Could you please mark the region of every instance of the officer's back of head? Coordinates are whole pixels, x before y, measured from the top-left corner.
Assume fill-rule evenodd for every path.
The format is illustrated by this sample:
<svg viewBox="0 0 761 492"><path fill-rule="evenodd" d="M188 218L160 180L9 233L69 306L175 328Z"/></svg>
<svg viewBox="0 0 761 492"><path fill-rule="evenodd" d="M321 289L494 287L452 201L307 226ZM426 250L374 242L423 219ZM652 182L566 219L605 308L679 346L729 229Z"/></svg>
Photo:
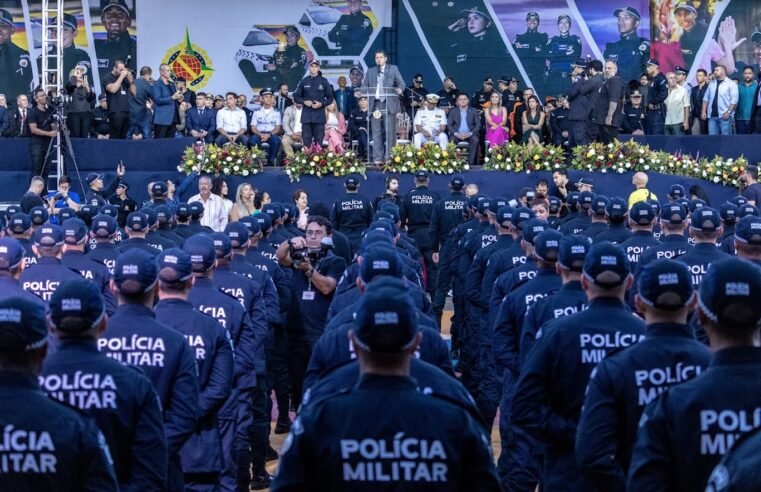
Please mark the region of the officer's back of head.
<svg viewBox="0 0 761 492"><path fill-rule="evenodd" d="M182 248L190 257L192 265L192 271L195 276L200 277L210 277L216 264L216 251L214 241L209 235L203 234L196 234L185 241Z"/></svg>
<svg viewBox="0 0 761 492"><path fill-rule="evenodd" d="M665 205L661 211L661 227L664 235L679 235L683 234L685 229L689 223L688 218L688 211L683 205L675 201Z"/></svg>
<svg viewBox="0 0 761 492"><path fill-rule="evenodd" d="M0 240L0 277L9 276L17 279L24 267L24 255L25 251L22 245L16 239L9 237L2 237Z"/></svg>
<svg viewBox="0 0 761 492"><path fill-rule="evenodd" d="M646 265L637 280L637 293L635 297L635 303L637 311L642 314L647 324L670 322L685 324L689 313L693 308L696 298L687 265L682 262L666 259L658 259Z"/></svg>
<svg viewBox="0 0 761 492"><path fill-rule="evenodd" d="M730 346L745 345L754 345L758 334L758 327L761 320L761 304L759 300L761 293L761 268L746 260L734 257L712 261L702 281L698 298L698 321L709 337L711 347L716 350Z"/></svg>
<svg viewBox="0 0 761 492"><path fill-rule="evenodd" d="M241 221L229 223L225 228L224 232L230 241L233 252L238 252L239 254L247 248L249 244L249 240L251 236L259 235L261 231L257 221L253 220L244 223Z"/></svg>
<svg viewBox="0 0 761 492"><path fill-rule="evenodd" d="M734 243L737 256L752 261L757 262L761 261L761 217L751 216L746 216L739 220L736 226L734 236Z"/></svg>
<svg viewBox="0 0 761 492"><path fill-rule="evenodd" d="M49 322L53 332L59 340L74 339L95 339L105 331L108 319L103 298L96 284L83 278L70 280L61 284L52 295L49 304Z"/></svg>
<svg viewBox="0 0 761 492"><path fill-rule="evenodd" d="M361 291L365 290L367 285L383 277L391 277L401 279L402 275L402 264L400 258L394 247L387 243L380 242L376 243L372 243L364 248L361 257L358 259L360 266L359 274L357 278L357 284Z"/></svg>
<svg viewBox="0 0 761 492"><path fill-rule="evenodd" d="M627 201L620 197L613 197L609 199L606 211L610 225L618 225L623 224L626 219L628 211L628 205Z"/></svg>
<svg viewBox="0 0 761 492"><path fill-rule="evenodd" d="M718 211L708 207L700 207L692 212L690 227L690 234L696 243L714 243L721 235L723 231L722 222Z"/></svg>
<svg viewBox="0 0 761 492"><path fill-rule="evenodd" d="M368 290L363 296L356 314L355 327L349 334L358 357L361 373L376 373L384 375L409 375L409 360L419 345L422 336L418 330L415 310L407 295L396 287L383 284Z"/></svg>
<svg viewBox="0 0 761 492"><path fill-rule="evenodd" d="M560 245L560 241L564 235L553 229L548 229L538 233L534 239L534 249L533 254L540 268L547 267L553 267L558 260Z"/></svg>
<svg viewBox="0 0 761 492"><path fill-rule="evenodd" d="M596 298L618 298L623 301L626 292L631 286L633 282L629 260L623 249L616 245L606 241L593 244L586 257L583 268L582 285L590 302Z"/></svg>
<svg viewBox="0 0 761 492"><path fill-rule="evenodd" d="M183 299L187 299L187 295L193 284L194 279L193 274L193 267L190 255L182 249L178 248L169 248L161 253L157 258L159 295L159 299L170 297L178 297Z"/></svg>
<svg viewBox="0 0 761 492"><path fill-rule="evenodd" d="M64 234L63 230L60 226L53 224L45 224L35 230L32 237L33 243L33 250L38 257L42 257L59 258L61 254L64 241Z"/></svg>
<svg viewBox="0 0 761 492"><path fill-rule="evenodd" d="M575 280L580 280L585 262L586 257L591 248L592 242L588 236L578 235L563 235L559 241L558 258L556 264L556 270L560 275L564 282Z"/></svg>
<svg viewBox="0 0 761 492"><path fill-rule="evenodd" d="M43 305L18 297L10 297L0 301L0 370L14 371L24 373L39 374L44 359L47 353L47 328L44 309Z"/></svg>
<svg viewBox="0 0 761 492"><path fill-rule="evenodd" d="M629 213L629 222L630 228L634 231L652 231L652 225L656 215L655 211L651 205L645 201L635 202L632 207Z"/></svg>
<svg viewBox="0 0 761 492"><path fill-rule="evenodd" d="M158 271L155 256L144 250L137 248L133 248L119 255L115 263L112 284L112 288L117 294L120 304L142 304L152 309L157 287Z"/></svg>
<svg viewBox="0 0 761 492"><path fill-rule="evenodd" d="M216 232L209 235L213 242L215 250L215 256L217 261L217 265L229 265L232 258L232 243L228 235L222 232Z"/></svg>

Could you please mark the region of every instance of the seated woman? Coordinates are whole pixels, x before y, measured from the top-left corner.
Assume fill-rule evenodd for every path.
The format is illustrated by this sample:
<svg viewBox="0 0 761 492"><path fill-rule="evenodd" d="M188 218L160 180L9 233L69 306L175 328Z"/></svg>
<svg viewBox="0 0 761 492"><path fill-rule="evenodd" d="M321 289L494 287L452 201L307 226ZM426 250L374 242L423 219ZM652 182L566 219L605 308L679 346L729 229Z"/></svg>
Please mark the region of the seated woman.
<svg viewBox="0 0 761 492"><path fill-rule="evenodd" d="M484 114L486 126L485 139L491 147L502 146L509 138L509 130L507 126L509 122L506 108L501 103L501 95L497 92L492 92L490 99L490 106L485 110Z"/></svg>
<svg viewBox="0 0 761 492"><path fill-rule="evenodd" d="M325 136L330 151L339 154L343 154L345 150L343 138L347 130L347 126L343 114L338 111L335 100L325 108L326 115Z"/></svg>
<svg viewBox="0 0 761 492"><path fill-rule="evenodd" d="M541 141L545 115L536 96L531 96L528 101L528 105L526 110L522 116L523 133L522 142L529 146L540 145Z"/></svg>

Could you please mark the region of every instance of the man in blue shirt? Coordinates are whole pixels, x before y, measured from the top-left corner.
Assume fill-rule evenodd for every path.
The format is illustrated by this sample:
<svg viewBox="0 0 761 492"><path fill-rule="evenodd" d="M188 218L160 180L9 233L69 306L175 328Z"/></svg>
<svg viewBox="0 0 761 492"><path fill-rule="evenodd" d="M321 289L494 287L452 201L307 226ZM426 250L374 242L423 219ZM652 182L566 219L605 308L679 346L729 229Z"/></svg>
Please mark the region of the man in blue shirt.
<svg viewBox="0 0 761 492"><path fill-rule="evenodd" d="M746 66L743 70L742 75L742 79L738 86L738 99L737 110L735 116L735 126L736 134L747 134L751 133L750 128L750 122L754 104L755 104L755 95L758 85L754 71L751 66Z"/></svg>

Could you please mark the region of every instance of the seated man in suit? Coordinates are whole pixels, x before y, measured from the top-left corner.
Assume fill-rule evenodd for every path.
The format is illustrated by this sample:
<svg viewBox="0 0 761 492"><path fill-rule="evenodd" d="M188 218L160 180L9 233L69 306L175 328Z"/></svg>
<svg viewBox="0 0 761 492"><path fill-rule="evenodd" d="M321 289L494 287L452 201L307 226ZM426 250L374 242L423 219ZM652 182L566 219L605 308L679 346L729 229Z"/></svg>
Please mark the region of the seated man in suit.
<svg viewBox="0 0 761 492"><path fill-rule="evenodd" d="M186 115L185 126L188 134L198 140L202 140L211 144L214 140L214 132L216 128L216 117L215 113L212 109L208 109L206 103L206 93L201 92L196 95L196 106L187 111Z"/></svg>
<svg viewBox="0 0 761 492"><path fill-rule="evenodd" d="M28 96L25 94L19 94L16 99L16 106L10 118L11 127L9 131L11 137L29 137L28 117L30 108Z"/></svg>
<svg viewBox="0 0 761 492"><path fill-rule="evenodd" d="M454 144L464 141L469 142L469 165L472 166L476 164L479 140L479 133L481 125L478 111L470 106L467 94L462 93L457 96L457 107L449 111L447 125L449 132L452 135Z"/></svg>
<svg viewBox="0 0 761 492"><path fill-rule="evenodd" d="M13 111L7 107L6 95L0 93L0 137L9 137L11 132L11 128L12 116Z"/></svg>

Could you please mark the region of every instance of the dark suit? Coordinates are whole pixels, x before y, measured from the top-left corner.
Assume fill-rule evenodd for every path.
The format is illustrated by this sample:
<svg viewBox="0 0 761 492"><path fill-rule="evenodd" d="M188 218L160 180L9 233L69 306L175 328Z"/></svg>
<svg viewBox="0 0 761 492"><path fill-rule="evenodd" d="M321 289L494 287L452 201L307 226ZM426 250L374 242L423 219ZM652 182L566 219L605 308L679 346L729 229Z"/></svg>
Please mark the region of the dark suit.
<svg viewBox="0 0 761 492"><path fill-rule="evenodd" d="M0 106L0 137L10 137L12 118L12 110L8 109L4 107Z"/></svg>
<svg viewBox="0 0 761 492"><path fill-rule="evenodd" d="M26 108L27 115L27 119L22 128L22 123L21 110L17 109L13 110L12 114L10 117L10 125L9 133L11 137L26 137L30 136L30 133L28 125L28 120L30 108Z"/></svg>
<svg viewBox="0 0 761 492"><path fill-rule="evenodd" d="M396 115L402 112L402 107L398 95L394 95L383 97L376 101L375 93L378 83L380 68L376 66L369 69L362 83L362 88L370 91L369 104L369 111L380 110L387 119L385 123L385 153L383 143L383 128L384 120L371 118L371 128L373 143L373 157L374 161L389 160L390 152L396 141ZM382 87L404 90L406 85L397 66L386 64L383 71Z"/></svg>
<svg viewBox="0 0 761 492"><path fill-rule="evenodd" d="M572 136L571 146L584 145L588 144L596 134L596 126L594 131L595 135L590 135L589 129L589 119L593 109L596 98L597 92L601 87L603 80L602 76L598 75L584 80L580 80L572 84L568 97L570 104L569 118L571 122Z"/></svg>
<svg viewBox="0 0 761 492"><path fill-rule="evenodd" d="M454 135L459 132L461 124L461 111L459 107L455 107L449 111L447 121L447 128L452 137L455 144L466 140L469 144L469 163L471 167L476 164L479 139L478 135L481 127L480 116L477 110L469 106L466 111L466 123L470 136L466 139L459 139Z"/></svg>
<svg viewBox="0 0 761 492"><path fill-rule="evenodd" d="M215 112L211 109L204 108L202 116L199 108L195 107L187 111L186 116L186 130L189 132L194 130L197 131L204 131L208 132L204 139L206 143L212 143L214 139L214 133L216 129L216 119Z"/></svg>

